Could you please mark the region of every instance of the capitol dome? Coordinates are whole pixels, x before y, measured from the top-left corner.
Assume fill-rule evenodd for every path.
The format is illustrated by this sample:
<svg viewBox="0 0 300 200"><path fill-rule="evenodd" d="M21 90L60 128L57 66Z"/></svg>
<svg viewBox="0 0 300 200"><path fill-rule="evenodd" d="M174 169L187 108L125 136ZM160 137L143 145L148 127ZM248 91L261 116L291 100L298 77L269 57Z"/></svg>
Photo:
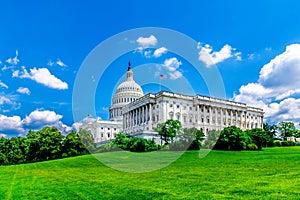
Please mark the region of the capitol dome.
<svg viewBox="0 0 300 200"><path fill-rule="evenodd" d="M110 108L110 120L115 121L122 121L122 109L125 105L130 103L143 96L144 96L143 91L140 85L136 83L133 79L133 72L130 67L130 62L126 74L126 80L120 84L117 88L115 93L112 99L112 104Z"/></svg>

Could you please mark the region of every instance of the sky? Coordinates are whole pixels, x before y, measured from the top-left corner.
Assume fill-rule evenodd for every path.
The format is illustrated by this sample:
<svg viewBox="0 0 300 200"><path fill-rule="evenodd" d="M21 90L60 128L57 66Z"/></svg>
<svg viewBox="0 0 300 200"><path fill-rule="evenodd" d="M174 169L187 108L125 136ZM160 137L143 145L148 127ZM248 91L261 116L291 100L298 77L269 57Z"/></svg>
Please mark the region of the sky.
<svg viewBox="0 0 300 200"><path fill-rule="evenodd" d="M0 136L8 137L15 136L24 136L30 130L36 130L47 125L55 125L63 132L71 131L75 122L89 114L107 120L112 96L117 85L124 80L128 61L130 61L136 82L142 86L144 93L157 92L161 89L193 95L198 94L223 98L244 103L264 109L266 122L292 121L299 125L300 117L300 12L300 1L251 0L239 1L204 0L186 1L69 1L15 1L0 1ZM168 32L166 38L163 34L164 29ZM160 79L160 75L165 75L166 79ZM119 43L113 43L115 38ZM184 37L180 38L181 33Z"/></svg>

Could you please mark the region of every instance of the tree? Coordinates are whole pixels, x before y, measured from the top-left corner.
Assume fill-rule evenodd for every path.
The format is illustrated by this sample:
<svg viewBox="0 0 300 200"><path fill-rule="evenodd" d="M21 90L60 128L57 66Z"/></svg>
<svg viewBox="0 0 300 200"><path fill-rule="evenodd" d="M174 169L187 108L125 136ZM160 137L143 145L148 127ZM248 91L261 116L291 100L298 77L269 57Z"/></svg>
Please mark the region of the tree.
<svg viewBox="0 0 300 200"><path fill-rule="evenodd" d="M269 137L263 129L259 128L253 128L255 129L247 130L245 132L246 134L251 137L253 143L257 146L258 150L261 150L263 146L264 147L268 146L267 145L267 142L269 138Z"/></svg>
<svg viewBox="0 0 300 200"><path fill-rule="evenodd" d="M263 126L263 130L264 130L267 137L266 146L270 146L270 147L274 146L274 140L276 135L277 129L277 128L276 124L271 125L267 123L264 123Z"/></svg>
<svg viewBox="0 0 300 200"><path fill-rule="evenodd" d="M170 119L166 121L166 122L158 124L156 130L160 136L163 141L164 141L166 145L169 144L170 141L173 141L173 138L177 136L182 126L180 121L176 120L174 120Z"/></svg>
<svg viewBox="0 0 300 200"><path fill-rule="evenodd" d="M235 126L225 127L221 132L220 137L218 141L215 146L216 149L233 150L241 150L246 149L248 144L252 143L251 140L251 138L239 128Z"/></svg>
<svg viewBox="0 0 300 200"><path fill-rule="evenodd" d="M207 137L204 141L203 147L207 149L212 149L214 147L220 136L220 131L212 130L207 133Z"/></svg>
<svg viewBox="0 0 300 200"><path fill-rule="evenodd" d="M62 154L62 141L64 137L58 130L56 127L45 127L41 130L37 131L29 131L26 137L27 137L28 141L28 156L30 161L48 160L53 159L60 158Z"/></svg>
<svg viewBox="0 0 300 200"><path fill-rule="evenodd" d="M81 154L86 150L84 145L81 140L79 136L75 131L71 131L65 138L63 141L62 145L62 149L63 157L72 156L80 155Z"/></svg>
<svg viewBox="0 0 300 200"><path fill-rule="evenodd" d="M186 142L189 150L199 150L202 145L202 141L204 140L204 133L196 128L194 127L192 128L185 128L184 127L182 136Z"/></svg>
<svg viewBox="0 0 300 200"><path fill-rule="evenodd" d="M297 137L297 133L298 133L297 129L294 124L293 122L288 122L285 121L278 123L277 128L278 126L278 130L280 134L284 140L287 140L288 137Z"/></svg>
<svg viewBox="0 0 300 200"><path fill-rule="evenodd" d="M82 129L80 129L78 134L82 142L85 146L86 149L91 152L95 151L95 147L93 135L92 135L91 131L84 129L80 128Z"/></svg>

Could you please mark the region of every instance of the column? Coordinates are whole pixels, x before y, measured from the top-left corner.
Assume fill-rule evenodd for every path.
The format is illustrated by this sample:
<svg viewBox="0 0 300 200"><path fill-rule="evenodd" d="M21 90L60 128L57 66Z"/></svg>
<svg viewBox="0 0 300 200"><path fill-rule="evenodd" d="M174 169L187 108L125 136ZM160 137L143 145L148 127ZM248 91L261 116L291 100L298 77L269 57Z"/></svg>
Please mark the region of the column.
<svg viewBox="0 0 300 200"><path fill-rule="evenodd" d="M243 129L242 124L242 111L240 111L239 113L240 115L240 119L239 117L240 123L240 128Z"/></svg>
<svg viewBox="0 0 300 200"><path fill-rule="evenodd" d="M144 106L142 106L141 110L142 108L142 123L144 123Z"/></svg>
<svg viewBox="0 0 300 200"><path fill-rule="evenodd" d="M214 108L215 112L215 124L217 127L218 123L218 111L217 107Z"/></svg>
<svg viewBox="0 0 300 200"><path fill-rule="evenodd" d="M223 110L224 109L220 108L220 126L223 127L224 126L223 117Z"/></svg>
<svg viewBox="0 0 300 200"><path fill-rule="evenodd" d="M145 105L146 109L145 117L145 121L148 125L148 105Z"/></svg>
<svg viewBox="0 0 300 200"><path fill-rule="evenodd" d="M151 125L152 123L152 106L153 105L149 104L149 121Z"/></svg>
<svg viewBox="0 0 300 200"><path fill-rule="evenodd" d="M212 124L212 108L213 107L209 106L209 124Z"/></svg>
<svg viewBox="0 0 300 200"><path fill-rule="evenodd" d="M227 127L228 125L228 109L225 109L225 123Z"/></svg>
<svg viewBox="0 0 300 200"><path fill-rule="evenodd" d="M231 109L230 111L230 124L232 127L233 123L233 113Z"/></svg>

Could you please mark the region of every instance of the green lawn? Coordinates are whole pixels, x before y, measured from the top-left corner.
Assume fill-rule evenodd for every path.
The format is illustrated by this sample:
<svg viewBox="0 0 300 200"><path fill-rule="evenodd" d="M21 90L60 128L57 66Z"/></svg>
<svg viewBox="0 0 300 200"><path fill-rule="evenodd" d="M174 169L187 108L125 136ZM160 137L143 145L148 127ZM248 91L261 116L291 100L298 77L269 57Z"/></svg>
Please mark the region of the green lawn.
<svg viewBox="0 0 300 200"><path fill-rule="evenodd" d="M170 165L162 169L146 173L130 173L109 168L90 155L38 163L0 167L0 199L178 199L284 199L300 199L300 146L296 147L267 148L262 151L243 151L239 152L227 151L212 151L205 157L199 160L199 151L187 151L177 160ZM121 161L135 162L138 168L145 167L150 169L153 164L151 161L146 162L142 153L113 152L95 155L99 160L104 160L107 164L120 160L115 166L120 169L130 171ZM175 152L160 152L166 159ZM160 158L161 164L165 161Z"/></svg>

